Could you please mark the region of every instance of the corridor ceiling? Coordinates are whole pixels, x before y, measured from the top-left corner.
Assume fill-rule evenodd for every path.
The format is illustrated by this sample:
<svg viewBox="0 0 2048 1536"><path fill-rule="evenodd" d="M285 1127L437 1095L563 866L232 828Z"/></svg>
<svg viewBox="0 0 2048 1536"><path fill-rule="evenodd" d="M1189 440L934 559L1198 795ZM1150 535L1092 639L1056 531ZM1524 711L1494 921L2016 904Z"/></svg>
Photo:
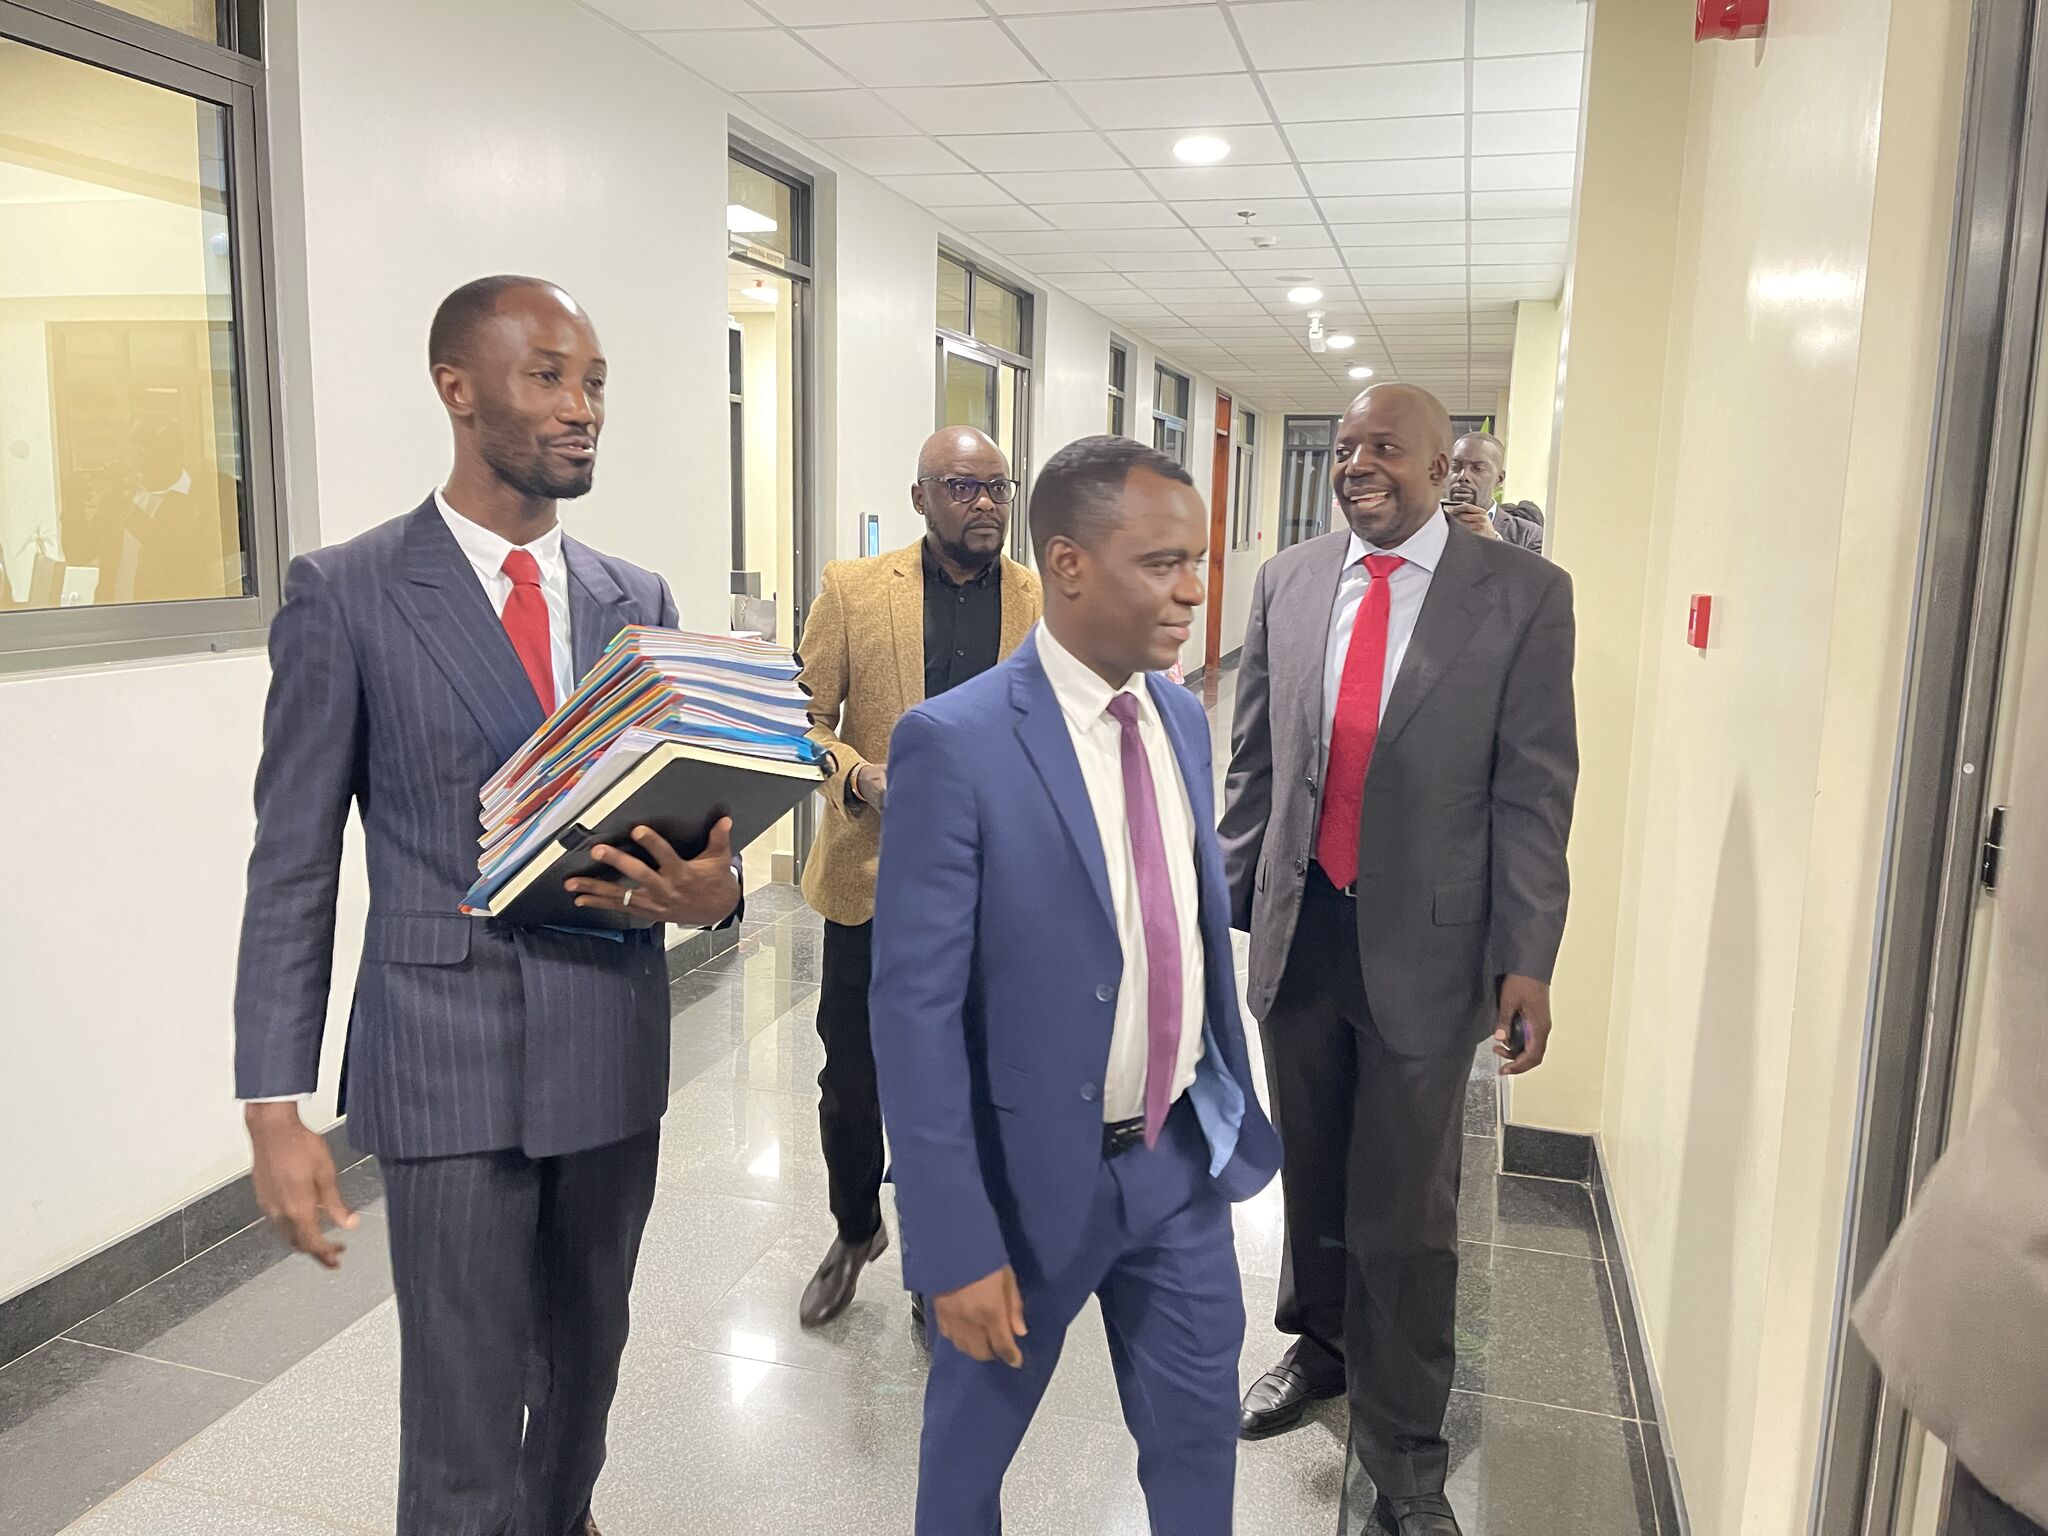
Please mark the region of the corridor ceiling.
<svg viewBox="0 0 2048 1536"><path fill-rule="evenodd" d="M1360 387L1347 373L1359 365L1433 389L1455 410L1491 412L1508 382L1516 300L1557 298L1565 271L1589 6L1577 0L898 0L588 0L698 74L912 200L1024 271L1068 291L1135 336L1272 408L1334 410ZM1230 153L1215 165L1183 164L1173 146L1193 133L1226 140ZM1323 309L1325 330L1358 338L1350 352L1309 350L1306 311ZM1321 288L1316 304L1289 302L1289 288Z"/></svg>

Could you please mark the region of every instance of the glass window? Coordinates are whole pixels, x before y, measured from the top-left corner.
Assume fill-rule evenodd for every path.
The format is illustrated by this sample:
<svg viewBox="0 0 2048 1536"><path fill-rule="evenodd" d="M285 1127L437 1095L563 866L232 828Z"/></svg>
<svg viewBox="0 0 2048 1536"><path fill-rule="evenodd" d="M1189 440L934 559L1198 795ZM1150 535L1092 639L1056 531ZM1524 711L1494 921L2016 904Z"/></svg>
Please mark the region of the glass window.
<svg viewBox="0 0 2048 1536"><path fill-rule="evenodd" d="M970 426L981 431L1000 444L997 429L998 404L997 400L998 366L949 349L944 355L946 408L944 425Z"/></svg>
<svg viewBox="0 0 2048 1536"><path fill-rule="evenodd" d="M1112 435L1123 435L1126 427L1126 383L1128 368L1128 354L1122 346L1112 343L1110 349L1108 395L1107 432Z"/></svg>
<svg viewBox="0 0 2048 1536"><path fill-rule="evenodd" d="M0 97L9 102L0 141L0 400L7 401L0 443L0 608L41 609L177 603L248 596L256 591L249 494L242 441L226 108L161 86L0 37Z"/></svg>
<svg viewBox="0 0 2048 1536"><path fill-rule="evenodd" d="M967 268L941 254L938 259L938 284L937 323L939 327L965 334L970 333L969 300L969 274Z"/></svg>
<svg viewBox="0 0 2048 1536"><path fill-rule="evenodd" d="M1187 460L1187 416L1191 385L1187 377L1160 364L1155 366L1154 446L1185 466Z"/></svg>
<svg viewBox="0 0 2048 1536"><path fill-rule="evenodd" d="M988 344L1019 355L1025 351L1023 332L1024 301L1021 295L977 272L973 286L974 310L973 336Z"/></svg>
<svg viewBox="0 0 2048 1536"><path fill-rule="evenodd" d="M1241 409L1237 414L1237 441L1234 452L1233 546L1242 549L1253 544L1256 521L1256 415Z"/></svg>
<svg viewBox="0 0 2048 1536"><path fill-rule="evenodd" d="M727 227L730 238L760 252L773 252L788 260L807 261L809 256L796 245L795 190L790 184L747 161L734 157L728 159L728 192Z"/></svg>
<svg viewBox="0 0 2048 1536"><path fill-rule="evenodd" d="M224 44L222 7L217 0L100 0L115 9L207 43Z"/></svg>

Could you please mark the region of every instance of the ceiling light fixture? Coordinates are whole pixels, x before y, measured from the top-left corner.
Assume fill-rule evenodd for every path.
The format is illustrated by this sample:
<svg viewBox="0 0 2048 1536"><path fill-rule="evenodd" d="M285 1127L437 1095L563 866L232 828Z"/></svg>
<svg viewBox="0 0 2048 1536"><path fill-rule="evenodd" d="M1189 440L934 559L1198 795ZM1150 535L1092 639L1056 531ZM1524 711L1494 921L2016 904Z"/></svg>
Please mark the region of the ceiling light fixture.
<svg viewBox="0 0 2048 1536"><path fill-rule="evenodd" d="M1326 339L1327 346L1333 350L1347 350L1356 345L1356 337L1348 334L1330 334Z"/></svg>
<svg viewBox="0 0 2048 1536"><path fill-rule="evenodd" d="M775 219L742 204L728 204L726 216L726 227L730 233L751 234L774 232L779 226Z"/></svg>
<svg viewBox="0 0 2048 1536"><path fill-rule="evenodd" d="M1354 380L1364 380L1373 377L1375 370L1370 367L1361 365L1352 367L1348 371L1348 376Z"/></svg>
<svg viewBox="0 0 2048 1536"><path fill-rule="evenodd" d="M1311 286L1299 286L1287 290L1286 297L1289 302L1302 305L1311 304L1319 301L1325 296L1321 289Z"/></svg>
<svg viewBox="0 0 2048 1536"><path fill-rule="evenodd" d="M1198 134L1182 138L1173 145L1173 152L1176 158L1186 163L1201 165L1213 164L1227 157L1232 148L1227 141L1214 135Z"/></svg>

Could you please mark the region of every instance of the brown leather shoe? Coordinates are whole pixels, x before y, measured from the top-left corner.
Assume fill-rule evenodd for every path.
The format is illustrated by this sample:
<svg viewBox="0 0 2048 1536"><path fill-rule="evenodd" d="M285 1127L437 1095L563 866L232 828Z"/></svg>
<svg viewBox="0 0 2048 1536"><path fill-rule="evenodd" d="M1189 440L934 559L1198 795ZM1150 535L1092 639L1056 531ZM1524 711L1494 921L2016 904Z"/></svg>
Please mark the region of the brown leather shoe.
<svg viewBox="0 0 2048 1536"><path fill-rule="evenodd" d="M1375 1520L1387 1536L1464 1536L1448 1500L1441 1493L1395 1499L1381 1494L1375 1503Z"/></svg>
<svg viewBox="0 0 2048 1536"><path fill-rule="evenodd" d="M873 1237L864 1244L852 1248L841 1238L835 1238L806 1288L800 1301L800 1323L806 1328L818 1327L840 1315L853 1299L860 1271L889 1247L886 1227L878 1227Z"/></svg>

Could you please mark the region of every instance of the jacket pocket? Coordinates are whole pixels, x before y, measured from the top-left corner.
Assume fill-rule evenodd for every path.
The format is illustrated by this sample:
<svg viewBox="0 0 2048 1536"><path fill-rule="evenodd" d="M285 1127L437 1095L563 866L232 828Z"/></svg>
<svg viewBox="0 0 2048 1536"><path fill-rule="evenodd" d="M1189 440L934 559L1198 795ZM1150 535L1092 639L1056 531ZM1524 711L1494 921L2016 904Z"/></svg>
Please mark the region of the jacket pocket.
<svg viewBox="0 0 2048 1536"><path fill-rule="evenodd" d="M474 919L457 913L372 913L366 925L363 958L383 963L434 966L452 966L462 963L469 955Z"/></svg>
<svg viewBox="0 0 2048 1536"><path fill-rule="evenodd" d="M1488 887L1486 881L1470 881L1437 887L1434 895L1433 910L1434 923L1440 926L1454 926L1474 924L1485 920L1488 908Z"/></svg>

